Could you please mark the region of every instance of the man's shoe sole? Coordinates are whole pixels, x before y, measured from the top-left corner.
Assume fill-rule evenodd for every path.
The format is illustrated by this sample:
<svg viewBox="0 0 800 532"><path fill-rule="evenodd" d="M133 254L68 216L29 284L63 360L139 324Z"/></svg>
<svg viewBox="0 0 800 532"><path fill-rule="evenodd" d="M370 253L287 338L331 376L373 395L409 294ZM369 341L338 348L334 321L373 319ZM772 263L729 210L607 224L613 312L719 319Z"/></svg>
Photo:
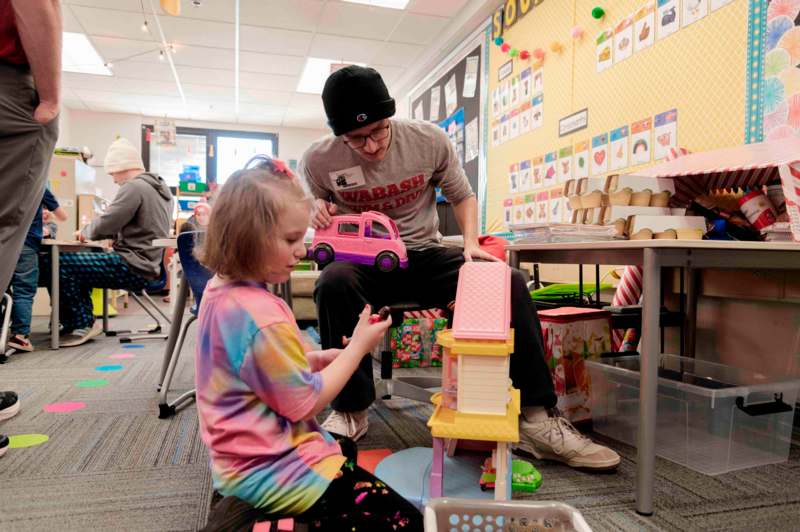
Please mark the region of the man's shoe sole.
<svg viewBox="0 0 800 532"><path fill-rule="evenodd" d="M16 403L0 411L0 421L8 419L14 416L19 412L20 406L20 402L19 398Z"/></svg>
<svg viewBox="0 0 800 532"><path fill-rule="evenodd" d="M560 462L573 468L594 471L610 471L616 469L621 461L621 459L613 460L609 460L605 462L599 462L588 463L573 459L569 460L555 454L542 451L528 444L521 441L513 447L513 451L518 454L525 454L540 460L548 460Z"/></svg>

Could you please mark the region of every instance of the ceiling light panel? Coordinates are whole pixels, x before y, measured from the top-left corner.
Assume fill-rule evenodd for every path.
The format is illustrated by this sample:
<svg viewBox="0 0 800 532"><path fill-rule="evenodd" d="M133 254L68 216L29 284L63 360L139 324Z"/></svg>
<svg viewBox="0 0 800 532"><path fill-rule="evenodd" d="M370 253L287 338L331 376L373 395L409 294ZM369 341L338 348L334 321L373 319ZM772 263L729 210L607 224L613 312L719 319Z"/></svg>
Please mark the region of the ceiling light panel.
<svg viewBox="0 0 800 532"><path fill-rule="evenodd" d="M110 76L112 75L111 70L105 66L105 62L91 43L86 35L82 33L68 32L63 32L62 49L62 70L68 72Z"/></svg>

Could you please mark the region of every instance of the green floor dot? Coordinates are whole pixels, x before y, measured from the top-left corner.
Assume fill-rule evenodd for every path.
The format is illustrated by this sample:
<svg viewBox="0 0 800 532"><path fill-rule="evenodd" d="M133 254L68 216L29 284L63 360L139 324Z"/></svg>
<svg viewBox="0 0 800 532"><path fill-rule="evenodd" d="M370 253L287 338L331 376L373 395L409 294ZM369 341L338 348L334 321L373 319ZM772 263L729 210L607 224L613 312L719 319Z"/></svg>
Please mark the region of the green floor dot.
<svg viewBox="0 0 800 532"><path fill-rule="evenodd" d="M13 449L18 448L22 448L36 446L46 442L49 440L49 436L42 434L23 434L19 435L9 435L9 448Z"/></svg>
<svg viewBox="0 0 800 532"><path fill-rule="evenodd" d="M76 387L87 388L96 388L105 386L109 384L109 381L105 379L89 379L87 380L83 380L76 383Z"/></svg>

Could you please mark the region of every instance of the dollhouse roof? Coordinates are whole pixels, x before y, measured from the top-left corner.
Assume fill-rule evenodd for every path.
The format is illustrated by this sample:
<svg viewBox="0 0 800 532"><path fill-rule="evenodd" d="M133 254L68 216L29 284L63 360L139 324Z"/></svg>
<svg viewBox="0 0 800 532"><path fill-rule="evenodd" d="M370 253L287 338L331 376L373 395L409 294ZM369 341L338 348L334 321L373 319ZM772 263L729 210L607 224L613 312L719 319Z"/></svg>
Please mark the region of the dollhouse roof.
<svg viewBox="0 0 800 532"><path fill-rule="evenodd" d="M791 137L783 139L688 154L667 162L636 172L635 175L664 178L674 178L676 187L676 193L672 201L673 206L686 206L694 198L711 190L761 186L773 180L780 180L780 167L796 163L800 166L800 138Z"/></svg>
<svg viewBox="0 0 800 532"><path fill-rule="evenodd" d="M497 340L505 341L508 337L510 326L510 283L511 269L503 262L466 262L460 270L453 323L453 334L456 339Z"/></svg>

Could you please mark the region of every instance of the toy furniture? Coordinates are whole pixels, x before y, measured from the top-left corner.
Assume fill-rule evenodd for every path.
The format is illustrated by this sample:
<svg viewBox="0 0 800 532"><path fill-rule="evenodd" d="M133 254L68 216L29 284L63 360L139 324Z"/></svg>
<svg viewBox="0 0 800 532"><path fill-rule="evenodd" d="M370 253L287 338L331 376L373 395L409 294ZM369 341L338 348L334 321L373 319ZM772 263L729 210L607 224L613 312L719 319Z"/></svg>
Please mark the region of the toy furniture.
<svg viewBox="0 0 800 532"><path fill-rule="evenodd" d="M399 268L408 268L406 248L392 219L381 213L374 211L367 211L360 214L353 214L334 216L328 228L315 230L314 237L309 252L309 258L313 258L321 268L334 260L350 261L358 264L373 265L383 272L389 272Z"/></svg>
<svg viewBox="0 0 800 532"><path fill-rule="evenodd" d="M430 497L442 496L444 439L460 439L496 442L493 460L496 471L495 500L507 500L510 496L510 457L507 444L519 441L518 417L520 412L519 391L511 387L509 379L509 357L513 349L513 331L510 327L510 269L506 264L498 262L467 262L461 268L457 290L453 328L438 333L437 342L444 347L443 361L442 392L433 396L435 410L428 423L433 436L433 460L430 479Z"/></svg>

